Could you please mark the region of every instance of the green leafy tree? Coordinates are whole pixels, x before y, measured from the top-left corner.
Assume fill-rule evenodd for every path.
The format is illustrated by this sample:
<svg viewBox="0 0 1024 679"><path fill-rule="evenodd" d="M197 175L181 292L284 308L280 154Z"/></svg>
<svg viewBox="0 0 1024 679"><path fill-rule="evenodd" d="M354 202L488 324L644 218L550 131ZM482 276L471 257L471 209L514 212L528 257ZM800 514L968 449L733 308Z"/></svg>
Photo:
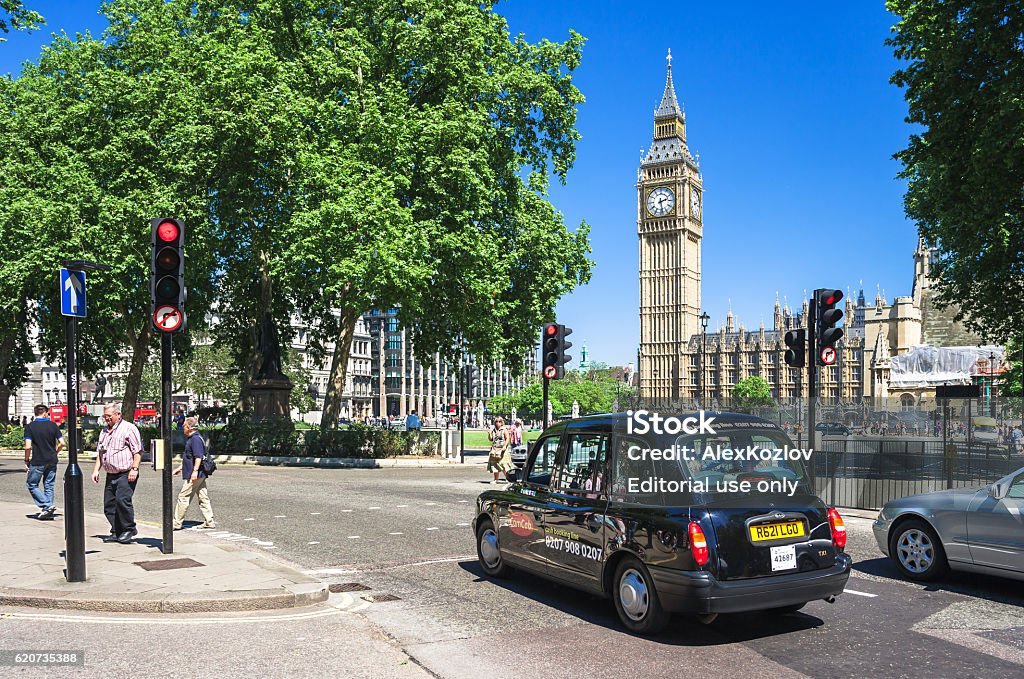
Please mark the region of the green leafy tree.
<svg viewBox="0 0 1024 679"><path fill-rule="evenodd" d="M774 401L771 394L771 388L769 384L764 378L754 375L742 379L732 388L732 394L736 407L742 410L750 410L757 407L772 405Z"/></svg>
<svg viewBox="0 0 1024 679"><path fill-rule="evenodd" d="M893 75L892 82L904 89L909 108L908 122L924 127L896 157L904 163L901 176L909 181L905 202L907 214L916 221L926 242L941 249L936 268L938 303L959 306L966 325L988 337L1003 340L1020 335L1024 322L1024 307L1006 301L1024 298L1024 274L1021 269L1024 246L1024 96L1024 11L1017 0L958 0L938 3L928 0L888 0L887 8L900 17L887 44L893 46L897 57L910 63Z"/></svg>
<svg viewBox="0 0 1024 679"><path fill-rule="evenodd" d="M22 0L0 0L0 32L7 34L12 30L31 30L37 28L45 22L44 18L38 13L25 7ZM6 38L0 38L0 42L4 42Z"/></svg>

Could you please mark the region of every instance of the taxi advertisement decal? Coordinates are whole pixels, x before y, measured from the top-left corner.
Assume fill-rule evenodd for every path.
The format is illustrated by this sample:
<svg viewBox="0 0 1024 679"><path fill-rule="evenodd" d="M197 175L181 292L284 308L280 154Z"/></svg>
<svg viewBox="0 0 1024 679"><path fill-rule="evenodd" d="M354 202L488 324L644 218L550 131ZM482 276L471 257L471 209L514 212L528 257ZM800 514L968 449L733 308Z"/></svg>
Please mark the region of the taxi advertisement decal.
<svg viewBox="0 0 1024 679"><path fill-rule="evenodd" d="M508 526L514 534L524 537L529 537L535 530L535 526L532 519L528 514L521 512L511 512L508 517Z"/></svg>
<svg viewBox="0 0 1024 679"><path fill-rule="evenodd" d="M545 547L557 552L598 561L602 560L604 550L579 541L579 536L573 532L551 527L545 527L545 537L544 541Z"/></svg>

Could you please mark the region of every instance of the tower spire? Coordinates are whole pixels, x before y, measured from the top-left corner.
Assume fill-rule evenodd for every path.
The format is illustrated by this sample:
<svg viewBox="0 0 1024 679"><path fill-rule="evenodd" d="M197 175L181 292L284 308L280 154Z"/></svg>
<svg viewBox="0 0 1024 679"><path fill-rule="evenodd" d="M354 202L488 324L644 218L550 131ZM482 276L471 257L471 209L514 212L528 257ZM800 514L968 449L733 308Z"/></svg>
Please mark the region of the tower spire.
<svg viewBox="0 0 1024 679"><path fill-rule="evenodd" d="M655 114L655 118L683 118L683 114L679 105L675 92L672 71L672 60L671 51L669 48L667 58L667 67L666 84L661 103Z"/></svg>

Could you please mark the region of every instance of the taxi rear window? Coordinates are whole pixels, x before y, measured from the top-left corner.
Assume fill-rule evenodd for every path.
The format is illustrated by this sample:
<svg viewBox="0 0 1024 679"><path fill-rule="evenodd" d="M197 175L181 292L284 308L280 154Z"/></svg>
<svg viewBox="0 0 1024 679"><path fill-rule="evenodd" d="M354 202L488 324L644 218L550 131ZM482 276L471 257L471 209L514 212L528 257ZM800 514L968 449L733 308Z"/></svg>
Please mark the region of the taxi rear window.
<svg viewBox="0 0 1024 679"><path fill-rule="evenodd" d="M736 494L747 495L789 493L808 489L803 456L783 432L766 423L756 428L718 426L714 434L651 437L620 434L615 439L610 494L612 500L636 504L674 506L701 503L703 497Z"/></svg>

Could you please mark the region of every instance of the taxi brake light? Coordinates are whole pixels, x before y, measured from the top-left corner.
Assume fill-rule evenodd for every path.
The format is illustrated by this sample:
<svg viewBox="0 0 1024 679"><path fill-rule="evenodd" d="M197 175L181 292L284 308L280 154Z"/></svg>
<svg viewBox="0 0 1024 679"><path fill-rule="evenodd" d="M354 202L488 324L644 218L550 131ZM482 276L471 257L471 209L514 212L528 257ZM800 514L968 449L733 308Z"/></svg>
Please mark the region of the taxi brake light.
<svg viewBox="0 0 1024 679"><path fill-rule="evenodd" d="M690 541L690 548L696 562L701 566L705 565L709 559L709 553L706 538L700 526L697 522L693 521L689 523L688 530Z"/></svg>
<svg viewBox="0 0 1024 679"><path fill-rule="evenodd" d="M838 549L845 548L847 540L847 535L844 521L838 511L834 508L828 508L828 518L831 529L833 545Z"/></svg>

